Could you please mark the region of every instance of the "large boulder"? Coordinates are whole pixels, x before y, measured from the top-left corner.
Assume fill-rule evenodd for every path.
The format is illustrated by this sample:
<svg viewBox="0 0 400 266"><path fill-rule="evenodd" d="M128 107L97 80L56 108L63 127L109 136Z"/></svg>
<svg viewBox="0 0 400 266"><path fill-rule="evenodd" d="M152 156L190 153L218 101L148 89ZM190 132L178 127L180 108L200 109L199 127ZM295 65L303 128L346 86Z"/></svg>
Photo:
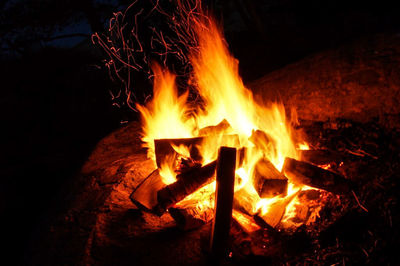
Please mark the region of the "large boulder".
<svg viewBox="0 0 400 266"><path fill-rule="evenodd" d="M382 126L389 128L399 127L400 123L400 40L400 34L392 35L384 34L360 40L343 46L339 48L320 52L283 68L270 73L259 79L247 85L264 100L282 100L288 109L295 108L300 119L318 121L323 121L341 119L348 119L359 122L368 122L377 119Z"/></svg>

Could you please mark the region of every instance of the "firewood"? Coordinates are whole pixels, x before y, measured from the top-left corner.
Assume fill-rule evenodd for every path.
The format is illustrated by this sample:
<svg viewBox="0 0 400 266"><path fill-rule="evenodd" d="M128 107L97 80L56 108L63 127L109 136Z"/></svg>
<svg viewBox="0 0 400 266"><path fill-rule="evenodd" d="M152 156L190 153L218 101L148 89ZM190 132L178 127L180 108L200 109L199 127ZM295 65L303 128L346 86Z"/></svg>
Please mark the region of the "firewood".
<svg viewBox="0 0 400 266"><path fill-rule="evenodd" d="M139 209L150 212L158 203L157 198L157 191L163 188L165 185L162 180L158 169L156 169L143 180L135 189L131 194L130 197L131 200Z"/></svg>
<svg viewBox="0 0 400 266"><path fill-rule="evenodd" d="M175 221L179 228L185 231L195 229L200 227L205 224L209 222L213 219L213 215L214 209L205 207L207 208L200 209L195 206L187 206L183 207L173 207L168 209L168 211Z"/></svg>
<svg viewBox="0 0 400 266"><path fill-rule="evenodd" d="M253 181L255 189L261 198L272 197L279 195L286 195L287 191L288 180L283 174L279 172L271 162L264 158L263 158L257 162L255 166L254 173L254 177Z"/></svg>
<svg viewBox="0 0 400 266"><path fill-rule="evenodd" d="M286 158L284 164L282 171L293 183L306 185L317 188L321 189L338 194L342 194L350 192L350 182L341 175L337 173L318 167L308 163L299 161L291 158Z"/></svg>
<svg viewBox="0 0 400 266"><path fill-rule="evenodd" d="M293 199L297 196L299 192L298 192L289 196L274 203L270 206L268 211L265 215L260 213L256 216L260 217L265 223L274 228L280 223L286 211L286 208Z"/></svg>
<svg viewBox="0 0 400 266"><path fill-rule="evenodd" d="M156 160L157 167L160 168L163 163L167 161L177 161L178 153L174 150L173 146L179 147L181 145L185 147L189 150L191 160L201 161L202 157L199 150L199 146L205 143L214 147L224 146L237 147L240 143L238 135L222 135L215 137L216 136L190 138L168 139L158 139L154 140Z"/></svg>
<svg viewBox="0 0 400 266"><path fill-rule="evenodd" d="M241 229L242 230L248 234L250 234L260 229L260 227L253 219L253 217L243 213L239 211L234 210L233 209L232 216L237 223L238 225Z"/></svg>
<svg viewBox="0 0 400 266"><path fill-rule="evenodd" d="M340 164L340 162L341 162L347 158L347 156L343 154L341 154L337 152L326 150L302 150L301 153L301 160L307 162L318 165L324 165L332 163Z"/></svg>
<svg viewBox="0 0 400 266"><path fill-rule="evenodd" d="M190 138L166 139L154 139L156 162L157 166L159 169L165 160L170 159L172 155L175 162L178 155L174 149L172 145L177 146L183 145L183 146L187 147L190 153L190 157L195 160L201 160L201 157L197 148L196 145L198 145L204 140L202 137Z"/></svg>
<svg viewBox="0 0 400 266"><path fill-rule="evenodd" d="M158 203L154 209L155 213L159 215L163 214L165 210L186 197L208 183L211 182L214 175L217 163L218 162L214 161L200 168L197 168L187 172L183 173L176 182L166 186L157 192L157 199Z"/></svg>
<svg viewBox="0 0 400 266"><path fill-rule="evenodd" d="M234 197L233 208L236 210L251 216L256 215L257 211L254 207L254 203L258 201L259 197L254 193L248 193L244 188L241 189L235 192Z"/></svg>
<svg viewBox="0 0 400 266"><path fill-rule="evenodd" d="M218 155L217 166L216 187L214 217L211 235L211 253L213 258L220 259L228 255L228 246L229 234L232 217L232 211L234 191L235 172L236 162L236 148L220 147Z"/></svg>
<svg viewBox="0 0 400 266"><path fill-rule="evenodd" d="M232 129L228 121L224 119L218 125L212 126L208 126L203 128L199 130L199 135L201 136L218 135L222 135L229 134L232 130Z"/></svg>

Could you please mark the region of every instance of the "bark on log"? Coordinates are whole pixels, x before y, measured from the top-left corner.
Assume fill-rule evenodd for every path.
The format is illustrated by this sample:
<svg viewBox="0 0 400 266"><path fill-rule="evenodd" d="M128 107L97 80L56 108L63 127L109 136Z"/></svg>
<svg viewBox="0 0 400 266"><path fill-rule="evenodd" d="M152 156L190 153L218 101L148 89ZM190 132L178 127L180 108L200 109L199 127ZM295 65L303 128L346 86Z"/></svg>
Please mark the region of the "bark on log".
<svg viewBox="0 0 400 266"><path fill-rule="evenodd" d="M279 195L286 195L287 191L288 180L283 174L279 172L271 162L264 158L256 163L254 171L254 176L253 183L255 188L257 192L261 198L273 197Z"/></svg>
<svg viewBox="0 0 400 266"><path fill-rule="evenodd" d="M157 192L166 185L163 183L158 169L156 169L139 184L131 194L130 197L131 201L140 209L146 211L151 212L158 202L157 199Z"/></svg>
<svg viewBox="0 0 400 266"><path fill-rule="evenodd" d="M325 190L337 194L342 194L350 192L350 181L346 180L344 177L339 174L321 168L310 164L305 162L298 161L294 159L290 158L286 158L284 164L282 171L292 182L299 184L307 185L313 187Z"/></svg>
<svg viewBox="0 0 400 266"><path fill-rule="evenodd" d="M232 217L232 211L234 191L235 172L236 162L236 148L220 147L217 164L216 190L215 199L215 206L214 217L211 235L211 253L212 257L218 260L228 255L228 246L229 234Z"/></svg>
<svg viewBox="0 0 400 266"><path fill-rule="evenodd" d="M182 175L176 182L166 186L157 192L157 199L158 203L154 210L156 214L160 215L164 213L166 209L185 198L187 196L191 194L211 181L214 174L217 163L218 162L214 161L200 168L197 168L192 171L187 172Z"/></svg>

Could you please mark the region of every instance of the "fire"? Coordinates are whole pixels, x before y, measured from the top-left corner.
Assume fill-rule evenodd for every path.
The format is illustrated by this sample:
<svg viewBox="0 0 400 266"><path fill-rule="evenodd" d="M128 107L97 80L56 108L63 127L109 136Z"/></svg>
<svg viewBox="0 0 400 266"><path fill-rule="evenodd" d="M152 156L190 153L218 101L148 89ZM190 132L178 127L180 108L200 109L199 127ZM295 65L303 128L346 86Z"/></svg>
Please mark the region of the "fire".
<svg viewBox="0 0 400 266"><path fill-rule="evenodd" d="M277 170L281 171L285 157L299 158L298 149L308 149L307 142L294 143L290 124L286 117L284 106L279 103L262 103L255 100L251 91L245 87L238 71L238 62L229 52L220 30L214 21L208 18L203 18L195 21L193 27L198 39L198 47L192 49L189 57L193 70L191 81L201 98L202 102L196 106L188 101L188 91L179 96L175 83L175 76L155 63L152 67L154 74L154 95L151 101L145 106L136 105L143 118L143 139L148 149L148 156L155 161L154 140L166 138L192 138L206 135L204 141L197 147L201 155L203 165L216 159L218 147L222 145L246 149L242 164L236 171L235 199L245 210L249 215L258 214L264 217L268 216L275 221L286 220L292 215L295 204L291 204L302 188L289 182L287 193L273 197L261 198L254 187L255 166L263 157L271 162ZM215 184L211 183L189 196L178 205L181 206L186 204L200 209L211 206L214 200L209 197L215 189ZM175 170L171 161L160 166L160 173L163 178L164 183L169 184L175 181ZM186 147L174 146L174 150L183 157L189 157L190 153ZM208 127L222 125L220 132L201 130Z"/></svg>

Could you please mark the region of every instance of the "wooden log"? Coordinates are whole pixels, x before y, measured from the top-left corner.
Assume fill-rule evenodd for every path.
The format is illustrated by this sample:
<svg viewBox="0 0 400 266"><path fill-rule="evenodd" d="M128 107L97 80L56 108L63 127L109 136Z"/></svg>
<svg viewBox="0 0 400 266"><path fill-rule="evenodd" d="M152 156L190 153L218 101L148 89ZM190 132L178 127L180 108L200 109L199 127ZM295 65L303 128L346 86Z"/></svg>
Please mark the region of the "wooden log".
<svg viewBox="0 0 400 266"><path fill-rule="evenodd" d="M248 234L250 234L260 229L260 227L253 219L253 217L243 213L239 211L233 210L232 215L232 216L234 219L238 224L242 230Z"/></svg>
<svg viewBox="0 0 400 266"><path fill-rule="evenodd" d="M303 161L311 163L317 165L326 165L331 163L335 163L338 165L344 160L345 160L349 157L344 154L342 154L337 152L326 150L302 150L300 155L301 161Z"/></svg>
<svg viewBox="0 0 400 266"><path fill-rule="evenodd" d="M197 168L182 174L176 182L166 186L157 192L157 199L158 203L154 210L156 214L160 215L164 213L166 209L170 207L176 203L180 201L200 188L212 181L212 178L214 175L217 163L218 162L214 161L200 168Z"/></svg>
<svg viewBox="0 0 400 266"><path fill-rule="evenodd" d="M247 214L251 216L256 215L257 211L254 207L256 202L260 199L259 198L256 193L248 193L244 188L241 189L235 192L234 197L234 201L233 205L234 209L243 213Z"/></svg>
<svg viewBox="0 0 400 266"><path fill-rule="evenodd" d="M344 194L350 192L350 181L345 179L343 176L337 173L327 170L321 168L305 162L300 161L290 158L286 158L283 167L282 171L293 183L306 185L317 188L332 192L336 194Z"/></svg>
<svg viewBox="0 0 400 266"><path fill-rule="evenodd" d="M135 189L130 196L131 201L140 209L146 211L151 212L158 202L157 197L157 191L166 186L163 182L158 169L156 169L143 180Z"/></svg>
<svg viewBox="0 0 400 266"><path fill-rule="evenodd" d="M228 134L232 132L232 129L228 121L224 119L218 124L214 126L208 126L203 128L199 130L199 136L221 135L223 135Z"/></svg>
<svg viewBox="0 0 400 266"><path fill-rule="evenodd" d="M217 164L217 169L215 203L214 217L211 235L211 254L214 259L218 260L228 256L228 248L229 234L232 217L232 211L234 191L235 172L236 162L236 148L222 147L219 150Z"/></svg>
<svg viewBox="0 0 400 266"><path fill-rule="evenodd" d="M190 138L168 139L156 139L154 140L156 160L157 167L160 168L163 163L167 160L171 160L172 156L172 161L176 161L178 154L174 149L173 146L178 146L182 145L188 148L190 153L190 157L195 160L201 160L201 157L197 148L197 146L205 139L201 137L197 137L195 138Z"/></svg>
<svg viewBox="0 0 400 266"><path fill-rule="evenodd" d="M213 219L214 215L214 210L208 207L200 209L195 206L187 206L183 207L173 207L168 209L168 211L175 221L179 228L185 231L195 229L200 227L209 222Z"/></svg>
<svg viewBox="0 0 400 266"><path fill-rule="evenodd" d="M226 146L235 147L240 146L240 143L238 135L223 135L219 136L214 136L190 138L168 139L158 139L154 140L156 160L157 167L160 168L164 162L175 162L179 155L172 146L178 147L182 145L188 149L190 154L190 159L197 161L202 161L202 157L199 150L199 145L206 145L214 147Z"/></svg>
<svg viewBox="0 0 400 266"><path fill-rule="evenodd" d="M264 214L260 213L256 215L265 221L264 222L274 228L278 226L278 225L281 221L286 211L286 208L293 199L297 196L299 192L298 192L291 195L272 204L269 208L267 213Z"/></svg>
<svg viewBox="0 0 400 266"><path fill-rule="evenodd" d="M278 195L286 195L287 191L288 181L286 177L282 173L278 171L275 167L268 159L262 158L256 163L254 171L253 183L255 188L257 192L261 198L265 198L274 197Z"/></svg>

